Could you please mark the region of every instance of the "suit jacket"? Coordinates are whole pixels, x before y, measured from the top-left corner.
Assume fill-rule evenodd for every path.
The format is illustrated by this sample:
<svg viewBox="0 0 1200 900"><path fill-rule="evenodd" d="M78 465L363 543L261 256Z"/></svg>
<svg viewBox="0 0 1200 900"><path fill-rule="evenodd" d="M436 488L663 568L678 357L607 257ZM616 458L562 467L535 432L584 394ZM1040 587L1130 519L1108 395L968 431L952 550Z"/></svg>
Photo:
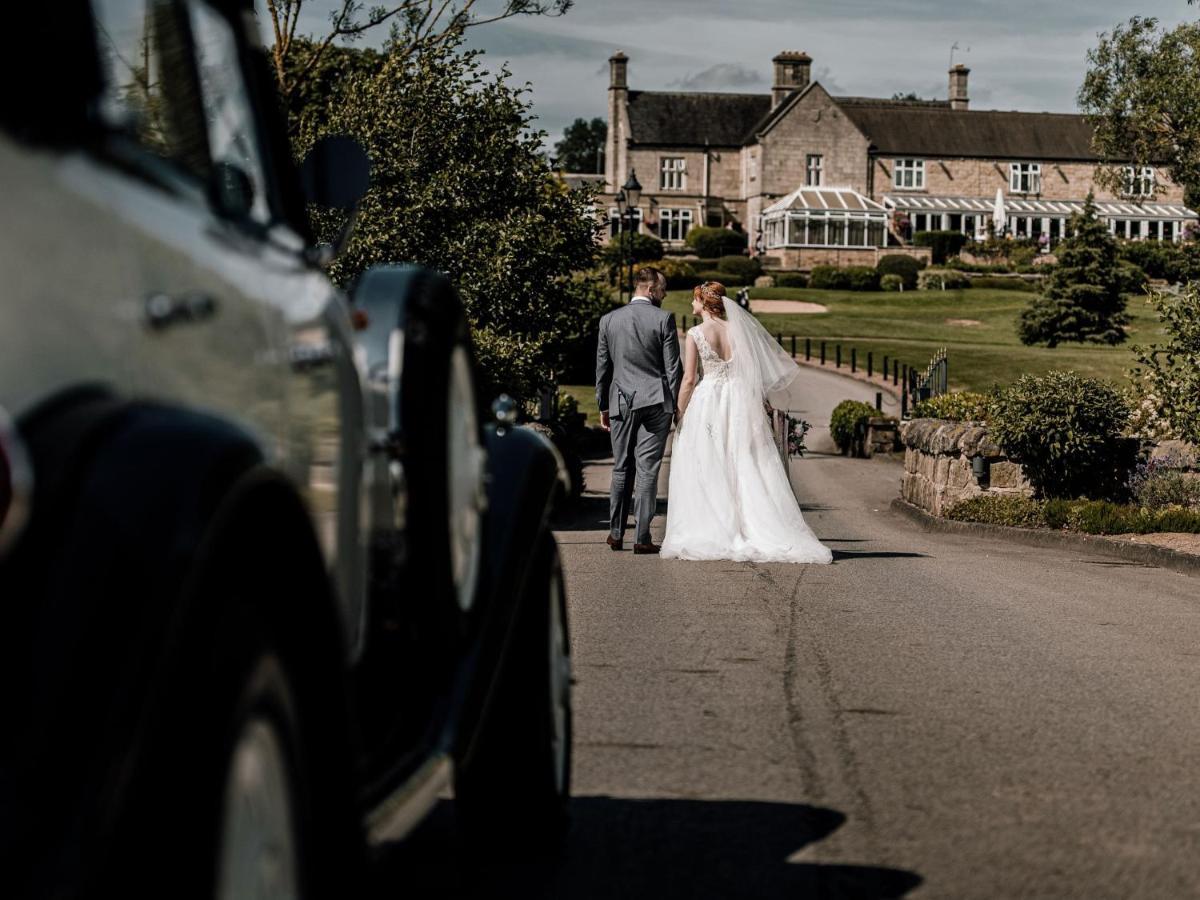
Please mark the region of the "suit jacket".
<svg viewBox="0 0 1200 900"><path fill-rule="evenodd" d="M608 411L613 418L621 418L627 411L660 405L670 414L674 413L682 377L678 337L674 315L644 300L638 299L605 315L600 321L596 368L597 403L601 412Z"/></svg>

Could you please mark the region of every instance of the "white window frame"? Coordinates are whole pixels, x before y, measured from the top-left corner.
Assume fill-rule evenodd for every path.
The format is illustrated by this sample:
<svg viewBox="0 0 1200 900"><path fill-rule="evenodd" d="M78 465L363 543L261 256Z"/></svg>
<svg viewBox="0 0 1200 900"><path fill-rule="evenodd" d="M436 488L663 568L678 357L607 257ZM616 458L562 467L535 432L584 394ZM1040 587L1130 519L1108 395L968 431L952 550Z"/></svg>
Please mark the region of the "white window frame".
<svg viewBox="0 0 1200 900"><path fill-rule="evenodd" d="M608 218L610 238L614 238L621 233L621 216L618 208L614 206L609 208ZM634 222L634 230L637 234L642 232L643 217L641 206L632 210ZM626 211L626 219L629 215L629 211Z"/></svg>
<svg viewBox="0 0 1200 900"><path fill-rule="evenodd" d="M683 242L688 231L694 225L694 214L692 208L659 207L659 238L664 241L671 242Z"/></svg>
<svg viewBox="0 0 1200 900"><path fill-rule="evenodd" d="M1010 192L1021 194L1041 194L1041 163L1023 162L1021 163L1010 163Z"/></svg>
<svg viewBox="0 0 1200 900"><path fill-rule="evenodd" d="M1125 196L1134 197L1150 197L1154 195L1156 184L1156 172L1154 167L1148 166L1139 167L1125 166L1123 170L1123 192Z"/></svg>
<svg viewBox="0 0 1200 900"><path fill-rule="evenodd" d="M823 174L824 170L823 163L824 158L823 154L806 154L806 176L805 187L822 187L824 182Z"/></svg>
<svg viewBox="0 0 1200 900"><path fill-rule="evenodd" d="M925 186L925 160L913 158L898 158L893 160L893 184L896 189L903 190L923 190Z"/></svg>
<svg viewBox="0 0 1200 900"><path fill-rule="evenodd" d="M660 191L686 191L686 157L667 157L660 157Z"/></svg>

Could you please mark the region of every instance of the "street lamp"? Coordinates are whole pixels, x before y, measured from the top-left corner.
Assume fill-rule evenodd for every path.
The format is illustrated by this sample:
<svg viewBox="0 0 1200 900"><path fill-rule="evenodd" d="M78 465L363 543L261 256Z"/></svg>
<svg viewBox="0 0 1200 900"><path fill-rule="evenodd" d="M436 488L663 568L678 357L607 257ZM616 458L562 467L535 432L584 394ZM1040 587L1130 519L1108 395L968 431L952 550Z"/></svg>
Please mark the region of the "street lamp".
<svg viewBox="0 0 1200 900"><path fill-rule="evenodd" d="M615 199L618 212L618 247L623 253L625 246L624 234L626 227L626 213L629 208L624 190L619 190ZM618 256L618 270L617 274L621 300L624 301L624 263Z"/></svg>
<svg viewBox="0 0 1200 900"><path fill-rule="evenodd" d="M638 207L643 186L637 180L635 170L631 169L629 177L623 186L618 198L623 194L629 217L629 236L628 257L630 294L631 298L634 289L633 278L634 256L634 241L633 237ZM621 210L621 203L619 198L617 207Z"/></svg>

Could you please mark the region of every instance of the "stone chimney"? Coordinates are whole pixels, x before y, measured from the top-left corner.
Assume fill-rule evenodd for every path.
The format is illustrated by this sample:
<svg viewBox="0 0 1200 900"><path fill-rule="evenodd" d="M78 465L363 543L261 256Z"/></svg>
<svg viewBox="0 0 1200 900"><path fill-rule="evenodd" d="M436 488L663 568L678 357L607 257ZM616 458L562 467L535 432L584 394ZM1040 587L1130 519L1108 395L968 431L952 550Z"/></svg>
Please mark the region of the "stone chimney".
<svg viewBox="0 0 1200 900"><path fill-rule="evenodd" d="M970 70L962 64L955 64L949 71L949 100L951 109L958 110L967 110L969 105L968 88L968 77Z"/></svg>
<svg viewBox="0 0 1200 900"><path fill-rule="evenodd" d="M605 151L605 191L615 193L618 185L624 181L624 169L626 145L628 87L627 82L628 57L620 50L610 57L610 78L607 131Z"/></svg>
<svg viewBox="0 0 1200 900"><path fill-rule="evenodd" d="M805 52L785 51L773 58L774 70L774 82L772 90L772 108L776 107L792 92L803 89L809 84L812 60Z"/></svg>

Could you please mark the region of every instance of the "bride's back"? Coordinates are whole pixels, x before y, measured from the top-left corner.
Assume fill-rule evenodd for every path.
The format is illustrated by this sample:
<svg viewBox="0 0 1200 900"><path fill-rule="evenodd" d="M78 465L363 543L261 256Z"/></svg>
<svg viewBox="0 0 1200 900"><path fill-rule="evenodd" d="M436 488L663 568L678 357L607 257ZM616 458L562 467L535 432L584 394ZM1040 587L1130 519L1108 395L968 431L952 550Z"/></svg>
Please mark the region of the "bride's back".
<svg viewBox="0 0 1200 900"><path fill-rule="evenodd" d="M731 357L731 346L727 330L728 326L724 321L716 319L709 319L700 325L700 329L712 350L725 361L729 361Z"/></svg>

